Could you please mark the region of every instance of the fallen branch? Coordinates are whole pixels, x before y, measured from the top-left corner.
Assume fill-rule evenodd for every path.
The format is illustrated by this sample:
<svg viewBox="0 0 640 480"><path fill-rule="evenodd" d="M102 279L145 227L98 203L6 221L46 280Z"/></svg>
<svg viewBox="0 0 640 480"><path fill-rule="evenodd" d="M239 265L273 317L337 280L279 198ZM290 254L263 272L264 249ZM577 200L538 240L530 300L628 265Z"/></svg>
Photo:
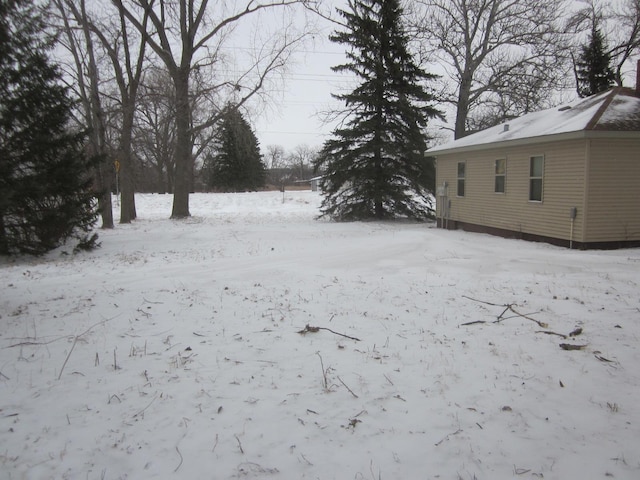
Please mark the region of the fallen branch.
<svg viewBox="0 0 640 480"><path fill-rule="evenodd" d="M297 332L298 333L304 335L308 333L316 333L320 330L325 330L330 332L336 335L340 336L357 341L361 340L358 338L347 335L337 332L325 327L319 327L311 326L307 324L304 329Z"/></svg>
<svg viewBox="0 0 640 480"><path fill-rule="evenodd" d="M578 345L562 343L558 345L564 350L570 351L577 350L581 350L587 347L589 345Z"/></svg>
<svg viewBox="0 0 640 480"><path fill-rule="evenodd" d="M519 312L514 308L514 304L497 304L480 300L464 295L461 297L477 302L492 306L497 306L505 308L493 323L498 323L502 321L508 319L504 315L507 311L511 311L513 313L518 317L524 318L533 322L537 324L542 328L548 328L548 324L537 320L525 314ZM515 318L513 317L507 317L510 318Z"/></svg>
<svg viewBox="0 0 640 480"><path fill-rule="evenodd" d="M513 305L509 305L507 309L511 311L515 314L521 317L536 323L538 325L542 328L548 328L548 324L544 322L541 322L528 316L517 311L513 308Z"/></svg>

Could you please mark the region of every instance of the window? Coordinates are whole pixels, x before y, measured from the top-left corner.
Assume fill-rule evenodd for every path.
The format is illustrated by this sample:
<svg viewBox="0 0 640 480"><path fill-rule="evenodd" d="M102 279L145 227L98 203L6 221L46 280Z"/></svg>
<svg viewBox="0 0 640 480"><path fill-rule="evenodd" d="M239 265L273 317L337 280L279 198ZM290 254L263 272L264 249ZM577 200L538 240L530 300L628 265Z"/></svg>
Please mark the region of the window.
<svg viewBox="0 0 640 480"><path fill-rule="evenodd" d="M544 156L534 156L530 158L529 200L541 202L543 195L543 183L544 161Z"/></svg>
<svg viewBox="0 0 640 480"><path fill-rule="evenodd" d="M494 189L495 193L505 193L506 175L506 159L496 159L495 162L495 178Z"/></svg>
<svg viewBox="0 0 640 480"><path fill-rule="evenodd" d="M465 197L465 180L466 162L458 162L457 167L457 196L461 197Z"/></svg>

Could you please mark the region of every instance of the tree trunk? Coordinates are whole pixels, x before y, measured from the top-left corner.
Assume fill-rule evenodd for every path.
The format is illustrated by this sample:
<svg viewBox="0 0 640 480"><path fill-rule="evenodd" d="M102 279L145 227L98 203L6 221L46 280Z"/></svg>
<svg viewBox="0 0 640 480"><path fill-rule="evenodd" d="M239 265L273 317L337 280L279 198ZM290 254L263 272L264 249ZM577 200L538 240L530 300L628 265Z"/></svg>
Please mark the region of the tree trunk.
<svg viewBox="0 0 640 480"><path fill-rule="evenodd" d="M189 89L189 68L177 68L174 77L176 100L176 132L175 171L173 205L171 218L184 218L190 216L189 207L189 195L192 183L191 179L193 171L192 148L191 144L190 121L191 111L188 97Z"/></svg>
<svg viewBox="0 0 640 480"><path fill-rule="evenodd" d="M466 134L466 124L469 111L469 106L472 82L471 79L473 74L466 72L465 73L461 82L458 96L458 100L456 108L456 115L454 139L458 139L464 137Z"/></svg>
<svg viewBox="0 0 640 480"><path fill-rule="evenodd" d="M6 236L6 232L4 222L4 213L0 210L0 255L8 255L9 253L8 248L8 244Z"/></svg>
<svg viewBox="0 0 640 480"><path fill-rule="evenodd" d="M134 173L131 144L132 142L132 133L134 117L134 105L132 101L123 102L123 122L121 132L119 155L120 167L121 210L120 215L120 224L129 223L137 218L137 214L135 205L134 184Z"/></svg>
<svg viewBox="0 0 640 480"><path fill-rule="evenodd" d="M114 227L111 192L111 183L107 172L111 172L111 165L105 165L105 163L102 159L95 169L95 173L97 184L98 195L97 193L99 211L102 221L101 229L113 229Z"/></svg>

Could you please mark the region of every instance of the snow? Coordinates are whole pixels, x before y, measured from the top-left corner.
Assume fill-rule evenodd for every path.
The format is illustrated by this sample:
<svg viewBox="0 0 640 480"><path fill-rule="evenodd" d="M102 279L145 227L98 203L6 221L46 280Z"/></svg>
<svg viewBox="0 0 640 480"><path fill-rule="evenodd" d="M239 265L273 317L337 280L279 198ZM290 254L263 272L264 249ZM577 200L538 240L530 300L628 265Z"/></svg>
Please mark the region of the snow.
<svg viewBox="0 0 640 480"><path fill-rule="evenodd" d="M74 256L56 252L44 258L5 260L0 265L0 479L268 478L273 479L533 479L640 478L640 250L579 251L404 222L335 223L316 219L321 196L313 191L278 193L191 195L192 219L169 221L171 196L138 195L139 221L100 233L103 248ZM582 334L565 339L542 331L569 334L580 326ZM586 345L582 350L563 350L559 344ZM306 326L323 328L301 335Z"/></svg>
<svg viewBox="0 0 640 480"><path fill-rule="evenodd" d="M602 116L599 120L598 124L609 124L627 120L631 118L636 120L640 115L640 98L632 96L625 96L621 95L614 98L609 108L604 111Z"/></svg>
<svg viewBox="0 0 640 480"><path fill-rule="evenodd" d="M640 112L640 99L633 97L614 89L585 99L579 99L565 105L527 114L507 122L432 148L428 153L442 153L458 148L480 146L485 146L496 143L580 132L586 129L599 110L612 94L615 98L608 106L598 120L598 124L606 124L611 122L638 116Z"/></svg>

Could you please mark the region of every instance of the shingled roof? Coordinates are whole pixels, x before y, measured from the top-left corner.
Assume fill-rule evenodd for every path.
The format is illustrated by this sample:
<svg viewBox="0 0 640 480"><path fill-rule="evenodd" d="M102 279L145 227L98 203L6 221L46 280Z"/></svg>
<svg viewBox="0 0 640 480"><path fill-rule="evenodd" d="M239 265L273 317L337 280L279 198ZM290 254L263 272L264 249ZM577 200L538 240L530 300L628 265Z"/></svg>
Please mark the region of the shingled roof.
<svg viewBox="0 0 640 480"><path fill-rule="evenodd" d="M428 150L426 154L435 155L460 151L467 151L513 145L574 138L584 138L595 132L636 132L640 137L640 95L635 89L616 87L603 93L575 101L566 105L527 114L510 121L440 145Z"/></svg>

